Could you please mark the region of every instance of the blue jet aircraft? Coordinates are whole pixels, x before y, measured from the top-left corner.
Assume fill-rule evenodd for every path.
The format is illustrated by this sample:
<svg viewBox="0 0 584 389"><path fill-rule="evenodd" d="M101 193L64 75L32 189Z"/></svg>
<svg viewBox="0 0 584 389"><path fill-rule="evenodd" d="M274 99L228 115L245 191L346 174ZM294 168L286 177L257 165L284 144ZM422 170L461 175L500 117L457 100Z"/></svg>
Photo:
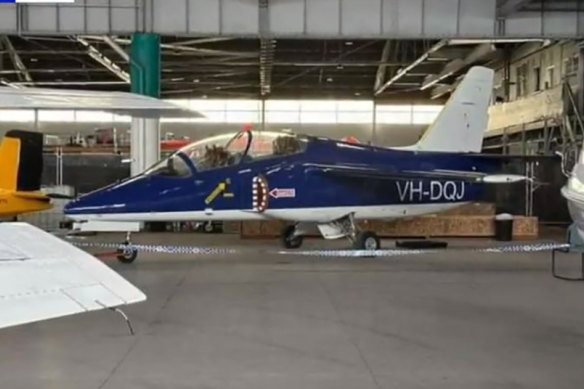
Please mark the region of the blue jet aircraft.
<svg viewBox="0 0 584 389"><path fill-rule="evenodd" d="M187 146L143 173L81 197L67 205L65 211L70 218L79 221L130 221L143 222L166 221L233 221L282 219L292 223L282 233L285 248L301 247L303 236L316 228L327 239L348 238L355 248L372 250L380 248L380 240L374 232L357 230L355 219L392 219L439 212L481 199L486 184L515 182L524 179L520 176L499 174L501 159L479 154L488 120L488 111L493 83L493 71L482 66L470 69L435 121L415 145L401 148L386 148L350 143L324 138L281 133L242 131L222 145L208 146L209 142L198 142ZM128 262L135 260L136 252L130 252L119 259Z"/></svg>

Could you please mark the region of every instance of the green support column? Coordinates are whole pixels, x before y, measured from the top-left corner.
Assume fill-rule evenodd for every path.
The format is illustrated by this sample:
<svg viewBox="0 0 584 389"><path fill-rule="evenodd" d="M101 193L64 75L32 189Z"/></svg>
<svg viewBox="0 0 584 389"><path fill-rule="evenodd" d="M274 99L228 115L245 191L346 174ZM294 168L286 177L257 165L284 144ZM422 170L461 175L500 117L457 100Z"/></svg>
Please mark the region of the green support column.
<svg viewBox="0 0 584 389"><path fill-rule="evenodd" d="M131 80L131 92L157 98L160 98L160 79L161 71L160 48L160 35L148 33L147 34L137 33L132 36L131 49L131 66L130 70Z"/></svg>
<svg viewBox="0 0 584 389"><path fill-rule="evenodd" d="M160 36L156 34L145 34L137 33L132 36L131 50L130 54L131 60L130 68L131 92L155 98L160 98L161 71L160 50ZM160 142L159 119L132 118L132 124L131 137L132 175L136 175L142 172L159 160L160 152Z"/></svg>

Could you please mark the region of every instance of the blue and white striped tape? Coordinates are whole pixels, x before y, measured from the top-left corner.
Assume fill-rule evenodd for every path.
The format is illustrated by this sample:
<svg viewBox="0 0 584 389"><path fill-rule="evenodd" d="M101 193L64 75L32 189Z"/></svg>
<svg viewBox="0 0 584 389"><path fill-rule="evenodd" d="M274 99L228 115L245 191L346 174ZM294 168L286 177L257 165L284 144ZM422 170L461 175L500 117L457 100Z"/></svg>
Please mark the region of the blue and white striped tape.
<svg viewBox="0 0 584 389"><path fill-rule="evenodd" d="M389 258L393 257L451 252L506 253L524 253L548 251L569 248L569 244L561 243L545 242L547 243L517 244L471 249L458 248L450 249L395 249L373 250L287 250L273 251L261 249L259 251L276 254L317 257L358 258ZM137 244L125 245L118 243L80 242L70 242L78 247L119 250L135 250L142 252L165 254L221 255L232 255L242 253L243 250L236 248L187 246L171 245L155 245Z"/></svg>

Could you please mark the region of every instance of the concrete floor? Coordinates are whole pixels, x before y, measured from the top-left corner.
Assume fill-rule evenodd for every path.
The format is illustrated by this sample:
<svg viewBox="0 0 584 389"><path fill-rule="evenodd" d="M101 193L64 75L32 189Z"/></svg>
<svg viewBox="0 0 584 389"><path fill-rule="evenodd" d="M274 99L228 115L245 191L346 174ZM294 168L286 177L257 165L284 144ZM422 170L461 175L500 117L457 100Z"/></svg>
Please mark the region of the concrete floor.
<svg viewBox="0 0 584 389"><path fill-rule="evenodd" d="M121 265L115 261L107 262L148 294L148 302L126 308L137 333L131 337L120 317L110 312L97 312L0 331L0 388L13 389L50 388L69 389L200 388L204 389L345 388L514 388L583 388L584 382L584 283L570 283L553 279L548 272L549 254L483 254L449 251L438 254L380 259L309 258L271 254L276 242L244 241L228 236L152 234L138 236L136 242L223 245L240 247L240 254L228 256L177 256L143 254L134 265ZM307 241L307 247L320 247L323 241ZM101 236L90 239L101 241L114 238Z"/></svg>

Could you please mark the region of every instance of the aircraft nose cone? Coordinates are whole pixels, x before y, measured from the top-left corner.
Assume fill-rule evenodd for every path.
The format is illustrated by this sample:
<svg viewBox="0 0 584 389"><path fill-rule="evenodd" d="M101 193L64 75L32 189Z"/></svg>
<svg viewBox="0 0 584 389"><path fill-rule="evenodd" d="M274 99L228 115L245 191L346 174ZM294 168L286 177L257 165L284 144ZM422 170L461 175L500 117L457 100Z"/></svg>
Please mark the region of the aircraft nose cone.
<svg viewBox="0 0 584 389"><path fill-rule="evenodd" d="M95 215L100 218L113 217L114 214L120 214L143 211L147 206L151 197L151 193L148 178L141 176L137 176L84 195L66 205L64 211L66 215L72 218L82 219L83 215Z"/></svg>
<svg viewBox="0 0 584 389"><path fill-rule="evenodd" d="M101 190L96 192L85 195L77 199L72 201L65 206L64 211L65 215L80 215L95 214L110 213L114 210L120 210L123 208L123 204L119 204L115 199L104 190Z"/></svg>

